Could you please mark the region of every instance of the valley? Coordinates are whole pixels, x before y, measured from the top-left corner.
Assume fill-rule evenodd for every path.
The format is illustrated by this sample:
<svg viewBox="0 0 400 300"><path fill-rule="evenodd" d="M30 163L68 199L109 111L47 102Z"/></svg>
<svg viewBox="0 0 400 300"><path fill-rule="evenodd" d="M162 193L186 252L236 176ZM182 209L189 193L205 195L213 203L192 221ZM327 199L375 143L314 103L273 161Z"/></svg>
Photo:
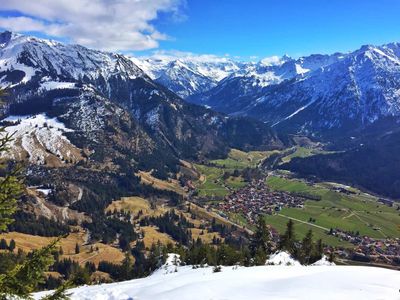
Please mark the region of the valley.
<svg viewBox="0 0 400 300"><path fill-rule="evenodd" d="M400 248L400 204L386 200L351 187L332 182L310 182L284 170L277 169L264 173L258 181L253 178L249 181L245 182L241 176L238 180L241 184L229 185L230 177L224 176L227 172L234 172L231 168L236 167L236 171L253 166L250 160L243 164L239 164L229 156L226 160L218 161L218 167L203 167L204 176L211 176L214 184L206 190L203 182L198 183L199 198L194 201L199 201L209 209L214 210L224 217L241 226L253 229L256 222L257 215L261 213L265 215L265 221L281 235L285 230L287 222L290 218L294 222L298 238L303 238L309 230L313 230L314 236L322 239L325 244L330 247L336 247L343 258L350 259L354 250L362 255L370 256L370 250L361 249L363 244L371 249L380 243L384 245L397 245L397 252L389 252L392 258L381 257L382 261L376 258L376 262L384 263L396 257ZM280 161L288 161L297 154L306 157L320 152L308 148L300 148L290 154L282 157ZM264 153L263 160L267 161L270 155L277 152L269 153ZM208 194L208 201L202 200ZM281 152L287 155L287 149ZM258 161L261 167L263 161Z"/></svg>
<svg viewBox="0 0 400 300"><path fill-rule="evenodd" d="M340 264L358 264L400 269L399 137L397 128L400 117L395 90L400 78L399 45L365 46L352 52L291 58L286 56L269 61L241 62L225 58L206 61L202 58L158 59L134 57L72 45L6 31L0 34L0 88L5 90L0 111L0 137L1 181L10 173L21 186L0 237L0 274L11 269L53 241L59 239L51 254L53 260L46 268L45 280L34 289L53 289L71 280L77 285L120 281L145 277L159 271L170 253L177 253L184 264L199 268L212 265L216 274L221 266L265 266L268 256L284 251L304 265L310 265L323 259Z"/></svg>

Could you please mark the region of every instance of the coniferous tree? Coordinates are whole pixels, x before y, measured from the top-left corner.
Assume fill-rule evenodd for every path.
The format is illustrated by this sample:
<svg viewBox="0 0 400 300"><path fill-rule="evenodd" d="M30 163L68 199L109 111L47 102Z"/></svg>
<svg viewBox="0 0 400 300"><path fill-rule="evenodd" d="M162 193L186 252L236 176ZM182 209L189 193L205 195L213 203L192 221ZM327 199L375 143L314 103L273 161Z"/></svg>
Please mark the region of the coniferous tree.
<svg viewBox="0 0 400 300"><path fill-rule="evenodd" d="M127 253L126 251L124 259L122 262L121 275L121 277L125 280L132 279L133 263L131 256L128 251Z"/></svg>
<svg viewBox="0 0 400 300"><path fill-rule="evenodd" d="M329 254L329 260L328 258L329 262L333 263L335 259L334 255L334 251L332 249L331 252Z"/></svg>
<svg viewBox="0 0 400 300"><path fill-rule="evenodd" d="M13 222L12 215L16 212L17 208L17 200L22 192L22 185L20 179L17 177L18 173L18 169L16 169L3 176L5 177L0 178L0 232L6 230L8 225ZM0 135L4 136L0 140L0 155L8 150L8 143L12 140L12 136L8 134L4 134L5 130L4 128L0 128ZM4 165L0 166L5 169Z"/></svg>
<svg viewBox="0 0 400 300"><path fill-rule="evenodd" d="M3 238L0 240L0 249L2 250L6 250L8 247L7 241Z"/></svg>
<svg viewBox="0 0 400 300"><path fill-rule="evenodd" d="M34 251L20 263L18 263L4 274L0 274L0 300L16 298L23 299L31 299L30 295L44 280L44 273L54 261L52 252L56 250L56 245L59 240L58 238L48 245L38 250ZM18 176L20 170L16 169L8 172L5 170L3 177L0 178L0 232L6 230L8 225L13 222L12 215L17 211L17 200L22 193L23 189L21 180ZM12 136L5 134L5 129L0 127L0 133L2 133L0 140L0 156L8 150L8 143L12 140ZM52 294L45 298L48 300L63 300L68 298L65 292L67 285L63 285ZM0 97L4 95L4 91L0 90ZM4 164L0 164L3 169L6 169Z"/></svg>
<svg viewBox="0 0 400 300"><path fill-rule="evenodd" d="M287 224L287 227L285 232L280 238L280 249L285 250L292 254L296 253L295 244L296 237L295 239L294 225L293 221L290 219Z"/></svg>
<svg viewBox="0 0 400 300"><path fill-rule="evenodd" d="M13 252L16 246L15 240L13 239L12 238L9 244L9 247L8 248L10 252Z"/></svg>
<svg viewBox="0 0 400 300"><path fill-rule="evenodd" d="M250 247L251 253L254 258L254 262L256 265L260 265L265 264L265 263L269 249L268 248L269 234L264 217L260 215L257 222L257 227L252 239Z"/></svg>
<svg viewBox="0 0 400 300"><path fill-rule="evenodd" d="M17 265L5 274L0 275L0 299L6 299L15 296L25 299L30 298L30 294L38 287L38 284L44 282L44 270L47 270L54 262L52 254L58 240L54 240L52 243L38 250L32 252L32 254L22 263Z"/></svg>
<svg viewBox="0 0 400 300"><path fill-rule="evenodd" d="M321 239L319 239L316 244L315 244L313 253L311 257L310 263L313 263L321 259L324 253L323 244Z"/></svg>
<svg viewBox="0 0 400 300"><path fill-rule="evenodd" d="M303 264L308 265L310 262L311 257L313 250L313 239L312 241L313 235L311 228L307 233L305 237L303 238L300 253L300 260L302 263Z"/></svg>
<svg viewBox="0 0 400 300"><path fill-rule="evenodd" d="M79 243L76 243L75 248L75 254L79 254L80 252L80 248L78 244Z"/></svg>
<svg viewBox="0 0 400 300"><path fill-rule="evenodd" d="M61 284L53 293L46 296L41 299L42 300L69 300L70 298L70 294L66 293L67 289L71 288L73 285L71 280L68 280Z"/></svg>

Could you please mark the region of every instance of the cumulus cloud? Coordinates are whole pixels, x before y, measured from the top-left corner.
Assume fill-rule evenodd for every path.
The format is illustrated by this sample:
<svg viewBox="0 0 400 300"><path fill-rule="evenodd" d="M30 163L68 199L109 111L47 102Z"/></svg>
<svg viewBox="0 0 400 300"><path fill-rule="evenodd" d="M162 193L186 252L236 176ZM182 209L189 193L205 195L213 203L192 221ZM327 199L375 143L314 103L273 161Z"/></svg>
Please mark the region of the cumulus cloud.
<svg viewBox="0 0 400 300"><path fill-rule="evenodd" d="M73 42L89 47L112 51L144 50L158 47L159 41L167 39L167 35L157 30L152 23L157 17L160 12L169 13L174 20L182 20L185 16L180 12L186 0L1 0L1 11L17 11L21 16L0 17L0 27L19 32L37 31L53 37L66 38Z"/></svg>

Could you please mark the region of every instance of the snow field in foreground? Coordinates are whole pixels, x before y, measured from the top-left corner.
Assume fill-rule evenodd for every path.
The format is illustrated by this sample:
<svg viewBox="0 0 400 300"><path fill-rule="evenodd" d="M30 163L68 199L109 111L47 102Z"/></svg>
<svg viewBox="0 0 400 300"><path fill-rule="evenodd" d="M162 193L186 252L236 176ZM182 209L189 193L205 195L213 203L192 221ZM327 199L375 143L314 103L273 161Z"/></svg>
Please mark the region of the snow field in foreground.
<svg viewBox="0 0 400 300"><path fill-rule="evenodd" d="M299 266L272 265L253 267L222 267L222 272L214 273L211 267L194 269L190 266L174 266L170 258L168 263L149 277L140 279L116 283L93 286L86 286L72 289L71 299L90 300L152 300L156 299L171 300L208 300L230 300L293 299L322 299L326 300L333 299L380 299L389 300L400 299L400 272L381 268L354 266ZM34 299L38 299L44 293L37 293Z"/></svg>

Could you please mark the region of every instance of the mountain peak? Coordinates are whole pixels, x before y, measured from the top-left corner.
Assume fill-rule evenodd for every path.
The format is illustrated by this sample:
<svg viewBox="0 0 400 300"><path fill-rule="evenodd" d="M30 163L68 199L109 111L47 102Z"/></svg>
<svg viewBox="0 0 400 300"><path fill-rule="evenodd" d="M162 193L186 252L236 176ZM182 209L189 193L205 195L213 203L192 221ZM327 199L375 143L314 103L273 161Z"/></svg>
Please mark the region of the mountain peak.
<svg viewBox="0 0 400 300"><path fill-rule="evenodd" d="M9 31L5 31L1 33L0 34L0 46L3 47L7 45L13 37L19 35Z"/></svg>

